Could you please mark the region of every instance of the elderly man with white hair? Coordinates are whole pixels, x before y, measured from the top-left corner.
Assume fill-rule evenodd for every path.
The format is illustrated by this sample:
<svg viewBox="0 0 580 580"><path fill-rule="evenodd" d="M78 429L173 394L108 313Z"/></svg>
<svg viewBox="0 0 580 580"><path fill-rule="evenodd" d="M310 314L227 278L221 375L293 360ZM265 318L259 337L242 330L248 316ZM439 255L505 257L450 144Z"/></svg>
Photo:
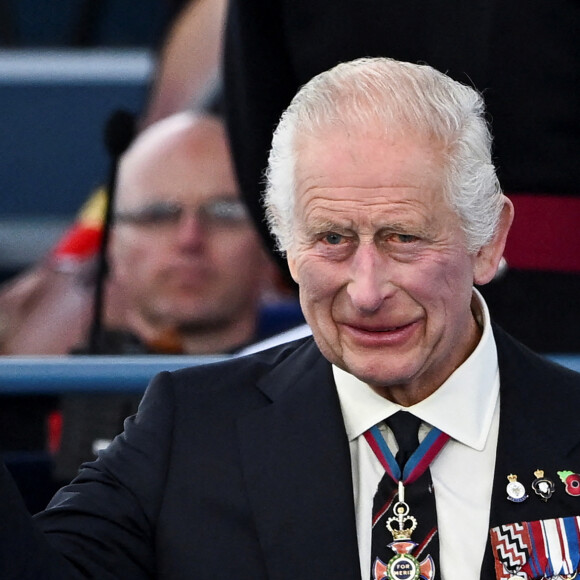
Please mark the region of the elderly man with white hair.
<svg viewBox="0 0 580 580"><path fill-rule="evenodd" d="M266 203L269 221L300 290L300 301L313 335L263 352L208 366L161 374L152 381L136 416L126 423L125 432L54 499L32 526L26 519L7 478L1 481L3 534L0 561L5 578L181 578L438 580L574 577L579 567L580 437L573 426L580 399L580 375L552 364L523 347L491 322L486 304L473 286L491 281L498 267L513 216L513 206L500 190L491 159L491 143L480 95L432 68L377 57L344 63L314 78L298 92L275 130L269 164Z"/></svg>

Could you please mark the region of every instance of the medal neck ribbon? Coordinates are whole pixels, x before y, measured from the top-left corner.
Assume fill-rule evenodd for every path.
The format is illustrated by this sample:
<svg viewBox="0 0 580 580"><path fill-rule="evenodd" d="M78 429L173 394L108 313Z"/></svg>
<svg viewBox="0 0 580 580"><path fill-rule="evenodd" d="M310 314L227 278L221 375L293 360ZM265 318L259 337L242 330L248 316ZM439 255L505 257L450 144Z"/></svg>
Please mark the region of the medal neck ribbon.
<svg viewBox="0 0 580 580"><path fill-rule="evenodd" d="M434 427L429 432L408 460L404 467L402 472L387 444L378 426L376 424L364 433L365 438L369 445L384 468L386 473L397 483L405 485L409 485L415 481L427 470L429 466L450 438L450 436Z"/></svg>

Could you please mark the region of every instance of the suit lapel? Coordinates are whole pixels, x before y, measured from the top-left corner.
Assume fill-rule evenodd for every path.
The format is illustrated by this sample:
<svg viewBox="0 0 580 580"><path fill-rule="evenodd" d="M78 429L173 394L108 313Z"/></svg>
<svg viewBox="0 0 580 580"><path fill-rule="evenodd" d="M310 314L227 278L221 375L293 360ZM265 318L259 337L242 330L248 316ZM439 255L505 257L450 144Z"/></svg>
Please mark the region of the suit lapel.
<svg viewBox="0 0 580 580"><path fill-rule="evenodd" d="M580 389L569 391L563 384L565 377L550 371L546 361L520 345L498 328L494 328L494 334L498 348L500 375L500 422L489 527L492 528L500 524L553 518L580 513L580 497L572 503L557 475L557 470L570 469L580 469L580 459L577 448L580 438L577 430L569 428L577 421L577 410L580 404ZM556 485L555 493L547 502L535 494L531 486L537 469L542 469ZM506 489L509 474L514 474L525 487L528 498L520 503L508 500ZM481 578L487 580L495 577L491 547L488 541ZM559 404L558 398L564 396L568 399L566 405Z"/></svg>
<svg viewBox="0 0 580 580"><path fill-rule="evenodd" d="M260 540L264 552L269 578L276 580L335 578L360 579L349 449L340 407L329 363L322 356L312 341L308 341L263 379L259 386L272 402L240 420L238 426L244 474Z"/></svg>
<svg viewBox="0 0 580 580"><path fill-rule="evenodd" d="M360 579L348 442L329 363L323 358L312 341L307 341L258 384L271 403L241 418L238 427L244 474L269 577L273 580L312 580L324 577L336 577L346 580ZM568 469L580 472L580 435L570 425L576 424L580 399L577 378L568 380L564 372L550 370L549 364L514 341L499 329L493 328L498 347L501 387L500 423L489 528L506 523L552 518L580 513L580 498L569 497L555 474L559 470ZM543 469L556 485L556 493L545 503L531 489L535 469ZM507 476L511 473L517 475L530 497L518 504L507 499ZM489 580L495 577L493 556L489 542L482 567L481 580ZM554 401L564 397L566 405L554 405Z"/></svg>

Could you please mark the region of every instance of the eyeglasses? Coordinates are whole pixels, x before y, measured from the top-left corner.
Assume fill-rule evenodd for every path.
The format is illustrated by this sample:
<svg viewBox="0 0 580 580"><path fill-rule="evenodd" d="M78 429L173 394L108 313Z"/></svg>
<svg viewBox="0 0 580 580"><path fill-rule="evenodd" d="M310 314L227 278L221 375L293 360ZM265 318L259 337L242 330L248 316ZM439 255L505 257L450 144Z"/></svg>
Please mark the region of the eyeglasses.
<svg viewBox="0 0 580 580"><path fill-rule="evenodd" d="M147 227L163 227L177 225L185 214L189 212L194 214L205 226L217 228L230 228L246 224L250 220L246 207L240 200L231 198L216 198L194 207L179 202L169 201L160 201L149 204L135 210L115 212L114 219L118 222Z"/></svg>

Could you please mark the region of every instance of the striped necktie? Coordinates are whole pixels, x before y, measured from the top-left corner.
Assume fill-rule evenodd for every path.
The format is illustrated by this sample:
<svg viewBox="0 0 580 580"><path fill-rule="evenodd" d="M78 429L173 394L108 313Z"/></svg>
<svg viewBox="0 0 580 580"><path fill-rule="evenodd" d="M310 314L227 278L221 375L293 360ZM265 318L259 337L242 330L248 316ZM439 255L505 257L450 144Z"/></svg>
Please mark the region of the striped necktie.
<svg viewBox="0 0 580 580"><path fill-rule="evenodd" d="M418 433L421 420L406 411L399 411L384 422L391 429L399 447L396 458L390 452L379 428L375 426L365 433L365 437L385 468L385 474L381 480L374 498L373 507L371 562L371 580L433 580L438 578L439 560L439 547L435 499L429 468L431 462L450 437L436 429L432 429L419 446Z"/></svg>

